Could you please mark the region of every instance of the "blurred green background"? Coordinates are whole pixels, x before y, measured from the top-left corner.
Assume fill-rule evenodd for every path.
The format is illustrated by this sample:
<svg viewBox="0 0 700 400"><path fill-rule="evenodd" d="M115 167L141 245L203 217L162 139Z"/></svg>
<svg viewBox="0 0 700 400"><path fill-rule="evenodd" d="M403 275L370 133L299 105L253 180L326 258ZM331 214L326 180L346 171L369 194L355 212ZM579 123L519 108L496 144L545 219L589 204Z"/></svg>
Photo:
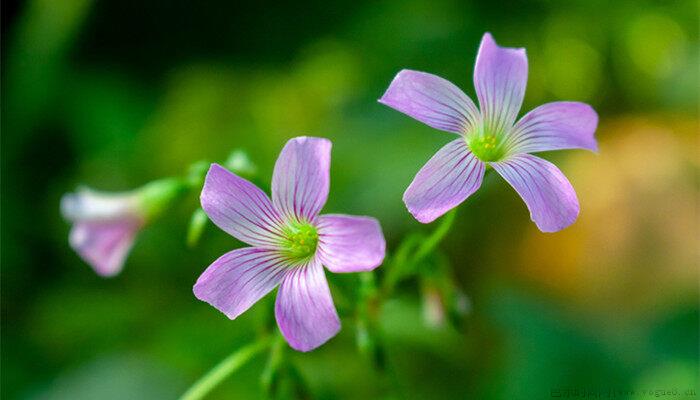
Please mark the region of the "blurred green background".
<svg viewBox="0 0 700 400"><path fill-rule="evenodd" d="M450 138L376 102L397 71L407 67L447 77L475 99L471 76L480 37L488 30L502 46L527 47L530 69L524 111L551 100L576 100L591 103L600 115L600 154L571 151L544 154L559 165L578 191L582 212L576 224L554 235L538 232L518 195L498 176L488 176L481 190L460 207L457 223L441 246L472 311L458 328L429 318L430 298L416 281L405 282L382 309L381 325L387 368L380 372L356 352L352 318L344 318L342 333L314 353L290 355L312 398L481 399L544 399L568 389L623 390L698 389L698 199L700 158L698 154L698 1L595 0L475 2L440 0L237 2L34 0L2 3L2 397L8 399L173 399L215 363L253 338L274 297L270 296L234 322L195 298L190 290L198 275L219 255L240 244L210 225L198 247L188 250L184 244L189 215L197 203L194 194L139 237L121 276L101 279L67 247L68 224L59 216L59 196L83 183L101 190L127 190L159 177L181 174L198 159L221 160L234 148L245 148L260 169L260 181L268 181L279 150L289 138L300 135L324 136L334 141L331 194L325 212L374 215L382 222L390 252L407 232L430 230L413 220L400 201L403 192L423 163ZM211 399L259 398L259 374L267 360L259 356L212 393ZM336 300L357 285L357 275L328 275Z"/></svg>

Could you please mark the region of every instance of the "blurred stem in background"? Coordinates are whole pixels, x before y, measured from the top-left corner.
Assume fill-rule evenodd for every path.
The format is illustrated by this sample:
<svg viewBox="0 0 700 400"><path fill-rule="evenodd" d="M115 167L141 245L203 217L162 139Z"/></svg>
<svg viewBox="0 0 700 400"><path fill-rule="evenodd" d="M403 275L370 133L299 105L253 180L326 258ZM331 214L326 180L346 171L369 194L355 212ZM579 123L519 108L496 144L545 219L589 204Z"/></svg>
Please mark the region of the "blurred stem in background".
<svg viewBox="0 0 700 400"><path fill-rule="evenodd" d="M285 342L283 336L278 332L275 336L274 342L272 345L266 366L260 378L260 384L267 398L273 398L273 386L277 377L280 367L284 362Z"/></svg>
<svg viewBox="0 0 700 400"><path fill-rule="evenodd" d="M379 293L373 272L365 272L360 274L360 281L357 310L356 315L356 342L359 352L370 360L377 369L383 370L385 366L385 362L383 348L379 342L378 327L378 317L381 305Z"/></svg>
<svg viewBox="0 0 700 400"><path fill-rule="evenodd" d="M273 342L271 336L263 336L255 342L236 350L230 355L223 360L190 387L180 398L180 400L195 400L202 399L225 379L243 366L254 357L270 347Z"/></svg>
<svg viewBox="0 0 700 400"><path fill-rule="evenodd" d="M287 351L287 344L279 329L275 334L275 338L269 353L268 359L260 378L260 384L265 399L285 399L310 398L306 384L301 375L286 355Z"/></svg>
<svg viewBox="0 0 700 400"><path fill-rule="evenodd" d="M397 283L416 274L418 266L424 261L427 256L434 252L439 244L444 238L451 228L456 217L457 209L455 208L448 212L442 217L438 226L430 235L426 236L420 233L411 233L402 241L392 259L388 264L388 269L382 287L383 296L389 296L393 291Z"/></svg>
<svg viewBox="0 0 700 400"><path fill-rule="evenodd" d="M266 399L290 398L305 398L306 389L299 373L288 361L285 356L286 348L286 343L282 334L278 332L273 335L265 334L254 342L236 350L214 367L195 383L181 396L179 400L198 400L204 398L227 378L243 367L246 363L264 351L269 350L268 359L260 378L260 385Z"/></svg>
<svg viewBox="0 0 700 400"><path fill-rule="evenodd" d="M384 264L388 267L383 276L383 282L378 286L373 272L367 272L360 275L360 283L356 327L357 325L357 345L360 353L365 355L379 371L386 369L385 351L381 343L379 328L379 317L381 313L382 303L391 298L398 284L403 280L419 275L426 258L435 253L440 243L452 227L458 210L455 208L444 215L435 229L428 235L418 232L410 232L399 245L393 256Z"/></svg>

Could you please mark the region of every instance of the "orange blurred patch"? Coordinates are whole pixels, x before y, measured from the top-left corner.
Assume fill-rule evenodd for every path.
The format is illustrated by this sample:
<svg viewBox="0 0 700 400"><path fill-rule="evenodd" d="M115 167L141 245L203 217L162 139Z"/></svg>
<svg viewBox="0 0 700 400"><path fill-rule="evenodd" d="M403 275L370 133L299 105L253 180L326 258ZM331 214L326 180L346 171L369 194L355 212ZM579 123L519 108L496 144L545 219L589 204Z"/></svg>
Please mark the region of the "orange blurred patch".
<svg viewBox="0 0 700 400"><path fill-rule="evenodd" d="M693 180L698 166L697 120L662 119L654 120L637 117L629 117L606 122L599 128L600 153L575 152L561 167L576 188L581 205L579 220L572 226L557 234L542 234L532 226L522 240L517 270L525 278L580 306L596 309L623 308L632 312L661 312L665 307L687 299L697 293L698 271L698 229L697 208L698 190Z"/></svg>

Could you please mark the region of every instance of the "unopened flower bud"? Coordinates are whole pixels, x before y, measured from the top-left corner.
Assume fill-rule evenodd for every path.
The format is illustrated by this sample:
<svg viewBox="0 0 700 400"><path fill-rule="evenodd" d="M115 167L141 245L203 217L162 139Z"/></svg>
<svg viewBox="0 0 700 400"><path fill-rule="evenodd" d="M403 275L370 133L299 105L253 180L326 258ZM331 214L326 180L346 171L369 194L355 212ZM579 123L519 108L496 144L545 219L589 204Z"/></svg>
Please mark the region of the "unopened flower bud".
<svg viewBox="0 0 700 400"><path fill-rule="evenodd" d="M63 217L74 224L68 237L70 245L100 276L113 276L119 273L139 231L150 221L162 213L187 188L181 181L174 179L164 179L149 183L141 188L127 192L109 193L99 192L83 187L72 193L64 195L61 201L61 210Z"/></svg>

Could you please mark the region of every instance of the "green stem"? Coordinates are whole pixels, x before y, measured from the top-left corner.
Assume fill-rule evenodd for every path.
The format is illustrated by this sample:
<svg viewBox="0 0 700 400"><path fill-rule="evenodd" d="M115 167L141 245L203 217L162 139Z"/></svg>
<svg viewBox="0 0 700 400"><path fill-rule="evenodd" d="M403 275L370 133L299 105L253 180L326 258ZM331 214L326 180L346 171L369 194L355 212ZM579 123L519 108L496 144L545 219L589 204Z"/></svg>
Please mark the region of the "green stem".
<svg viewBox="0 0 700 400"><path fill-rule="evenodd" d="M410 260L413 251L419 246L420 242L424 239L424 235L418 233L414 233L404 238L396 250L390 262L386 263L388 267L382 283L382 290L385 295L387 295L391 292L398 282L410 273L411 266L412 264Z"/></svg>
<svg viewBox="0 0 700 400"><path fill-rule="evenodd" d="M271 340L268 335L255 342L241 348L235 351L223 360L192 385L180 398L180 400L197 400L202 399L225 379L240 368L252 358L270 346Z"/></svg>
<svg viewBox="0 0 700 400"><path fill-rule="evenodd" d="M452 226L456 216L457 208L454 208L443 216L440 221L440 225L436 228L426 240L421 243L414 256L413 261L416 264L420 262L433 251L449 231Z"/></svg>
<svg viewBox="0 0 700 400"><path fill-rule="evenodd" d="M408 276L416 273L416 268L426 257L432 253L450 230L456 217L457 209L455 208L447 213L440 219L439 224L427 237L421 234L414 234L406 238L401 244L397 250L390 264L382 286L384 295L388 297L395 287L397 283Z"/></svg>
<svg viewBox="0 0 700 400"><path fill-rule="evenodd" d="M281 333L277 333L273 342L272 345L267 363L261 375L260 381L263 391L268 398L272 398L274 380L277 373L284 360L285 341Z"/></svg>

